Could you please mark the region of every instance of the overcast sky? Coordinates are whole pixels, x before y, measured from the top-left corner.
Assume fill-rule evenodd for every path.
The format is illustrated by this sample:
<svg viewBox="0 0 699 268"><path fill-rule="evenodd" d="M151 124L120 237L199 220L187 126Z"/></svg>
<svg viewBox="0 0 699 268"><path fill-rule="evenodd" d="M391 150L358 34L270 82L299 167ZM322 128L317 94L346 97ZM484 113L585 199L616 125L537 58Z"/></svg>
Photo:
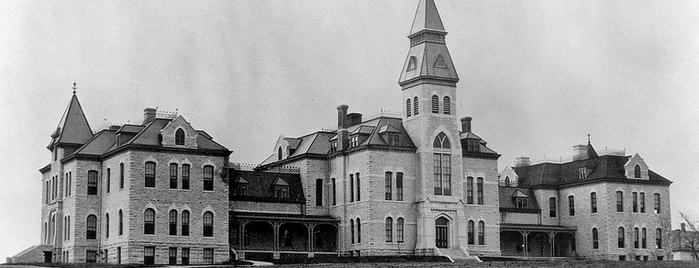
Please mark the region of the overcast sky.
<svg viewBox="0 0 699 268"><path fill-rule="evenodd" d="M278 135L299 136L319 129L336 127L336 106L347 103L350 111L368 115L383 110L401 111L401 93L397 81L409 47L408 35L418 0L398 1L353 0L351 1L189 1L185 2L145 1L49 1L0 1L0 167L0 261L40 241L41 176L37 170L50 162L50 154L46 147L71 97L71 83L77 80L79 100L94 131L105 122L126 123L140 119L146 106L168 111L178 110L195 128L207 131L214 139L234 152L230 157L233 162L258 163L271 154ZM699 159L699 6L693 1L542 1L436 0L447 34L447 43L460 79L456 97L458 117L473 116L473 131L488 142L488 146L501 154L498 169L502 170L519 156L536 158L572 155L573 144L586 144L588 132L596 149L608 147L641 154L651 169L675 182L671 185L673 217L678 209L699 215L699 181L692 169Z"/></svg>

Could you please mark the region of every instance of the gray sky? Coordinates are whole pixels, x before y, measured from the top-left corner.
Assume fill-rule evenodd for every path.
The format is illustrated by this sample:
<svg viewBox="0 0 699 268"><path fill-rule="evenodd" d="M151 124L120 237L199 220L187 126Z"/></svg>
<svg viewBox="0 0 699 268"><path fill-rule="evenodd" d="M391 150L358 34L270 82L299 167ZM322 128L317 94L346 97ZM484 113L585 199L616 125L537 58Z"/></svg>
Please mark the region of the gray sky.
<svg viewBox="0 0 699 268"><path fill-rule="evenodd" d="M71 82L78 81L78 96L93 130L104 122L123 123L141 118L144 107L157 107L170 111L178 110L195 128L206 130L215 140L234 151L232 162L259 163L270 154L278 135L296 136L336 125L336 106L348 103L350 112L370 114L383 110L401 111L401 93L397 82L409 45L407 37L418 1L259 0L255 1L204 1L196 2L132 1L110 2L80 1L0 1L0 130L0 161L3 167L0 195L0 261L39 241L41 190L39 169L51 161L46 147L71 96ZM447 34L447 44L461 80L457 89L458 117L473 116L473 131L489 142L488 146L502 154L498 169L511 164L516 156L553 157L572 155L572 145L585 143L589 132L595 148L626 149L627 154L640 153L651 169L675 182L671 187L673 216L678 209L699 215L697 207L699 183L690 169L699 158L699 92L699 5L692 1L458 1L436 0Z"/></svg>

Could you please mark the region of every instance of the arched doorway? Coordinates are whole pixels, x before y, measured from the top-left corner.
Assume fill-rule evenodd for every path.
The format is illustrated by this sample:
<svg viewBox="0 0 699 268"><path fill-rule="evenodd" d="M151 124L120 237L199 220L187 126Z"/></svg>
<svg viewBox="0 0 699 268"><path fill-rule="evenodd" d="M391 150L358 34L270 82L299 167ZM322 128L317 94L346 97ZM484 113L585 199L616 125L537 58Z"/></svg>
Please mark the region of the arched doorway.
<svg viewBox="0 0 699 268"><path fill-rule="evenodd" d="M441 248L448 248L449 246L449 221L446 217L441 217L435 220L435 241L436 247Z"/></svg>
<svg viewBox="0 0 699 268"><path fill-rule="evenodd" d="M251 250L268 250L270 251L274 249L274 229L271 223L265 222L249 222L244 225L244 236L243 241L244 245L244 249Z"/></svg>
<svg viewBox="0 0 699 268"><path fill-rule="evenodd" d="M282 223L279 228L278 246L279 250L284 251L308 251L308 228L305 224L299 223Z"/></svg>

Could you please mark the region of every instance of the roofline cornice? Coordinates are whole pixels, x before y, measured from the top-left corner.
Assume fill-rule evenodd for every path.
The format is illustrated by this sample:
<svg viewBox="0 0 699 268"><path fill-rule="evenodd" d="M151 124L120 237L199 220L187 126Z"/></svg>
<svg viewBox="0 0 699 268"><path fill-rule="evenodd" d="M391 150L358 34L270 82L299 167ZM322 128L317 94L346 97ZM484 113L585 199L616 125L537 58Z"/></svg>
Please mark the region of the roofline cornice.
<svg viewBox="0 0 699 268"><path fill-rule="evenodd" d="M451 86L456 87L456 83L460 80L457 78L448 78L426 75L422 75L403 81L399 81L399 85L401 86L403 90L419 85L427 83L447 86Z"/></svg>
<svg viewBox="0 0 699 268"><path fill-rule="evenodd" d="M496 160L500 158L501 156L501 154L490 154L480 153L466 152L462 151L462 156L466 156L470 157L486 159L492 159Z"/></svg>
<svg viewBox="0 0 699 268"><path fill-rule="evenodd" d="M45 166L39 169L40 172L42 173L46 171L50 171L51 169L51 165L50 163Z"/></svg>
<svg viewBox="0 0 699 268"><path fill-rule="evenodd" d="M107 158L113 155L129 149L141 151L151 151L160 152L164 151L167 152L182 153L199 155L216 156L227 157L233 152L229 150L224 151L220 150L197 149L179 148L174 148L154 146L140 145L136 145L130 144L118 148L103 154L98 157L103 158Z"/></svg>

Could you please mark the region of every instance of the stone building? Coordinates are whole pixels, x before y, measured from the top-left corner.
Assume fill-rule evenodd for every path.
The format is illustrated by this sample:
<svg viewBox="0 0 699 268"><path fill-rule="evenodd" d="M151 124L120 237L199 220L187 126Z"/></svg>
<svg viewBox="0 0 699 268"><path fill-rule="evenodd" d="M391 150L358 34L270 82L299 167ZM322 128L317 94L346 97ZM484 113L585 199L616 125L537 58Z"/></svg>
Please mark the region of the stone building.
<svg viewBox="0 0 699 268"><path fill-rule="evenodd" d="M616 260L664 260L669 254L670 237L666 237L671 227L670 221L669 180L652 171L639 155L627 156L624 150L606 150L598 154L588 141L588 145L574 145L574 156L567 161L549 159L532 165L527 157L519 157L514 167L507 167L500 176L501 245L502 255L559 257L572 256L584 258Z"/></svg>
<svg viewBox="0 0 699 268"><path fill-rule="evenodd" d="M186 264L221 262L229 259L228 228L228 186L224 172L230 151L217 143L204 131L195 129L181 116L171 113L159 113L155 108L144 109L144 121L140 124L111 125L93 132L74 92L66 110L47 148L51 151L51 162L41 169L43 190L41 244L18 254L12 262L27 261Z"/></svg>

